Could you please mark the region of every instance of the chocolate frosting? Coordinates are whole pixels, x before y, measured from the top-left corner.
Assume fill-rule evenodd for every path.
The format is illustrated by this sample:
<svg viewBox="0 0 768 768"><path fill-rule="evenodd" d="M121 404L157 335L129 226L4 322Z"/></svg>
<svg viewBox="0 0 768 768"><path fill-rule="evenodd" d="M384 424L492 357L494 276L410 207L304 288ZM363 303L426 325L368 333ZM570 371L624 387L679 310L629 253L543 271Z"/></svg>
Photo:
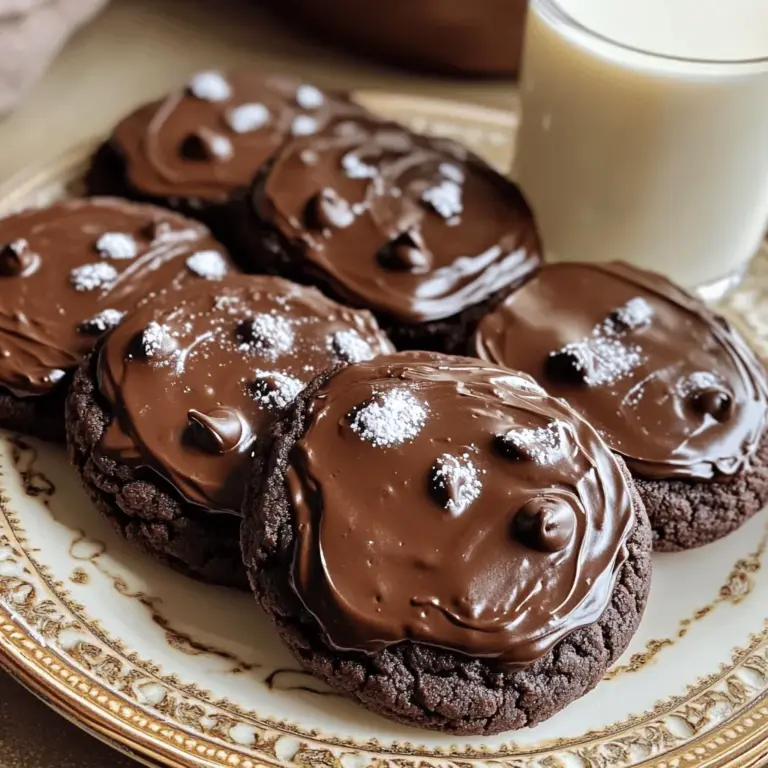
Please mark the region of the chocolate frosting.
<svg viewBox="0 0 768 768"><path fill-rule="evenodd" d="M229 73L202 72L192 76L186 86L163 100L143 106L125 118L115 129L112 142L125 160L129 182L138 192L151 197L177 196L215 202L225 201L234 190L247 187L260 167L291 135L316 132L338 116L361 114L364 110L341 96L325 92L288 76L266 76L253 71L242 70Z"/></svg>
<svg viewBox="0 0 768 768"><path fill-rule="evenodd" d="M278 278L237 275L208 286L195 285L184 291L158 296L125 319L100 347L97 366L100 391L111 419L96 454L134 467L149 467L170 482L187 501L215 511L238 513L256 439L264 436L276 418L314 375L337 363L367 358L393 349L369 313L342 307L311 288L304 288Z"/></svg>
<svg viewBox="0 0 768 768"><path fill-rule="evenodd" d="M339 122L319 135L294 140L278 154L265 180L255 186L254 205L259 218L274 225L289 243L297 268L329 286L334 294L353 304L364 306L406 323L420 323L452 317L522 279L539 265L539 242L532 216L518 188L454 141L417 136L394 124L366 118Z"/></svg>
<svg viewBox="0 0 768 768"><path fill-rule="evenodd" d="M695 299L660 276L619 263L607 264L568 263L548 266L492 312L480 324L473 343L478 357L529 373L553 395L564 398L599 430L611 447L622 455L635 475L652 479L683 478L699 480L724 480L748 469L766 427L766 374L739 334L726 322Z"/></svg>
<svg viewBox="0 0 768 768"><path fill-rule="evenodd" d="M215 264L219 271L235 270L206 227L161 209L108 198L94 198L60 203L47 208L26 210L0 221L0 386L20 397L46 394L91 351L99 335L119 322L123 313L149 294L203 278L193 268L199 260Z"/></svg>
<svg viewBox="0 0 768 768"><path fill-rule="evenodd" d="M291 575L295 590L335 648L374 652L399 641L411 640L483 658L495 658L508 667L524 667L544 655L568 633L597 621L611 600L615 579L627 556L626 545L637 515L623 469L596 432L564 403L546 395L529 377L474 360L416 352L389 356L345 368L324 384L310 402L304 433L290 454L287 482L295 520L296 542Z"/></svg>

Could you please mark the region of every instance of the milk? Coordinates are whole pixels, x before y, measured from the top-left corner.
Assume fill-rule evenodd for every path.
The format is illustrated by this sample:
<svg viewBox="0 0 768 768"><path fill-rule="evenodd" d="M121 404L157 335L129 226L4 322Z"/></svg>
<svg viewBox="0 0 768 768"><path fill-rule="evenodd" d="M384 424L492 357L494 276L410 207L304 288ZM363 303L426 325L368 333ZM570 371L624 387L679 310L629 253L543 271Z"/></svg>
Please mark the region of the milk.
<svg viewBox="0 0 768 768"><path fill-rule="evenodd" d="M768 226L768 0L531 0L521 84L523 113L514 172L538 218L548 257L553 260L622 260L664 273L689 288L705 288L712 296L734 282L756 252Z"/></svg>

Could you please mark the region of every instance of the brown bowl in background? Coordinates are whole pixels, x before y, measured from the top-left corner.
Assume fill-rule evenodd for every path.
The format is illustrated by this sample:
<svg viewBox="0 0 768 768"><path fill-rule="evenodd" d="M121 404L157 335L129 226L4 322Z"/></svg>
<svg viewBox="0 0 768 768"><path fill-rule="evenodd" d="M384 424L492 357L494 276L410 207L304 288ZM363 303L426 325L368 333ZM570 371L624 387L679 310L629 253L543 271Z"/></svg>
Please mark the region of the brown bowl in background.
<svg viewBox="0 0 768 768"><path fill-rule="evenodd" d="M359 52L376 56L388 62L434 72L488 77L516 75L519 67L527 0L271 0L276 9L289 15L293 22L298 21L311 32L323 35Z"/></svg>

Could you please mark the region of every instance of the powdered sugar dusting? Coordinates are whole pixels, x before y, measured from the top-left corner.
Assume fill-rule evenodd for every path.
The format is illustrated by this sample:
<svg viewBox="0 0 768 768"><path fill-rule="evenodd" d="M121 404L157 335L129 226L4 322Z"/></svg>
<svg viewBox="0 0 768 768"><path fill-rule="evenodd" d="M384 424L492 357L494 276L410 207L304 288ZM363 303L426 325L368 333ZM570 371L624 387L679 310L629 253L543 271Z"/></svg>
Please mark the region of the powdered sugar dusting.
<svg viewBox="0 0 768 768"><path fill-rule="evenodd" d="M631 374L644 360L640 347L636 345L627 345L618 338L597 335L591 338L567 344L559 351L551 354L550 358L557 363L569 366L587 386L599 386L612 385Z"/></svg>
<svg viewBox="0 0 768 768"><path fill-rule="evenodd" d="M442 175L449 180L459 184L463 183L465 179L463 171L459 166L449 163L443 163L439 165L439 170Z"/></svg>
<svg viewBox="0 0 768 768"><path fill-rule="evenodd" d="M361 438L378 447L392 447L402 444L416 438L426 424L427 411L411 391L405 388L396 388L377 394L367 403L349 415L351 429Z"/></svg>
<svg viewBox="0 0 768 768"><path fill-rule="evenodd" d="M619 308L612 313L608 322L616 326L618 331L627 330L635 330L647 326L650 322L653 316L653 310L646 300L641 297L635 297Z"/></svg>
<svg viewBox="0 0 768 768"><path fill-rule="evenodd" d="M362 161L358 155L353 152L350 152L342 157L341 164L346 176L351 179L369 179L376 178L379 174L377 168Z"/></svg>
<svg viewBox="0 0 768 768"><path fill-rule="evenodd" d="M99 334L111 330L119 325L126 313L117 309L107 308L80 324L79 330L84 333L90 333Z"/></svg>
<svg viewBox="0 0 768 768"><path fill-rule="evenodd" d="M294 343L294 332L290 322L283 315L260 313L254 316L250 321L243 324L240 329L241 342L240 351L261 354L270 359L274 359L291 351Z"/></svg>
<svg viewBox="0 0 768 768"><path fill-rule="evenodd" d="M298 115L293 121L291 127L291 134L297 137L306 136L314 134L319 130L319 123L315 118L308 115Z"/></svg>
<svg viewBox="0 0 768 768"><path fill-rule="evenodd" d="M645 361L641 347L626 340L629 331L638 329L651 321L654 312L644 299L636 297L610 314L605 320L594 327L590 336L567 344L560 349L550 353L547 362L548 373L554 377L591 386L610 386L627 377Z"/></svg>
<svg viewBox="0 0 768 768"><path fill-rule="evenodd" d="M472 461L470 454L465 453L460 456L453 456L449 454L444 454L437 459L433 468L431 477L433 490L448 512L455 516L461 515L480 495L482 488L482 484L479 471Z"/></svg>
<svg viewBox="0 0 768 768"><path fill-rule="evenodd" d="M422 201L430 206L443 218L448 219L461 214L463 210L462 195L462 190L460 185L453 180L447 179L440 182L437 186L431 187L425 190L422 195Z"/></svg>
<svg viewBox="0 0 768 768"><path fill-rule="evenodd" d="M296 102L302 109L313 110L320 108L323 104L325 100L323 93L319 89L311 85L305 84L299 86L296 93Z"/></svg>
<svg viewBox="0 0 768 768"><path fill-rule="evenodd" d="M124 233L105 233L97 240L96 245L97 250L103 258L122 259L131 259L136 257L138 250L136 242L130 234Z"/></svg>
<svg viewBox="0 0 768 768"><path fill-rule="evenodd" d="M114 281L118 277L118 273L114 266L105 262L99 262L91 264L86 264L71 270L70 275L70 281L75 290L83 292L90 291L103 287Z"/></svg>
<svg viewBox="0 0 768 768"><path fill-rule="evenodd" d="M219 160L230 160L234 155L234 147L231 141L227 136L216 134L210 134L202 141L206 147L205 151L209 153L211 158Z"/></svg>
<svg viewBox="0 0 768 768"><path fill-rule="evenodd" d="M716 374L708 371L697 371L679 380L677 387L678 394L684 398L692 397L708 390L719 390L725 387L724 381Z"/></svg>
<svg viewBox="0 0 768 768"><path fill-rule="evenodd" d="M172 356L177 350L177 342L172 338L170 329L167 325L159 323L155 321L151 321L144 330L141 337L141 344L143 353L145 357L153 361L162 363L166 359Z"/></svg>
<svg viewBox="0 0 768 768"><path fill-rule="evenodd" d="M305 149L301 151L299 156L302 162L307 165L314 165L318 163L319 157L316 151L309 149Z"/></svg>
<svg viewBox="0 0 768 768"><path fill-rule="evenodd" d="M299 379L278 371L269 371L257 370L250 388L253 399L262 407L266 409L283 409L290 405L305 386Z"/></svg>
<svg viewBox="0 0 768 768"><path fill-rule="evenodd" d="M187 268L195 274L203 278L210 280L221 280L228 272L226 261L219 252L211 250L205 250L196 253L187 258L186 263Z"/></svg>
<svg viewBox="0 0 768 768"><path fill-rule="evenodd" d="M190 80L188 86L189 92L197 98L205 101L216 102L225 101L230 98L232 91L231 87L227 81L221 73L214 71L205 71L195 74Z"/></svg>
<svg viewBox="0 0 768 768"><path fill-rule="evenodd" d="M557 422L551 422L546 427L532 428L516 428L499 435L498 439L506 453L519 460L531 460L540 465L547 465L555 463L561 458L563 449L561 432Z"/></svg>
<svg viewBox="0 0 768 768"><path fill-rule="evenodd" d="M228 112L226 116L227 125L237 134L242 134L258 130L265 126L270 120L270 113L268 109L264 104L258 103L247 103L235 107Z"/></svg>
<svg viewBox="0 0 768 768"><path fill-rule="evenodd" d="M328 348L337 359L343 362L351 363L355 363L371 359L374 355L373 351L369 343L363 339L357 331L353 329L338 331L330 336L327 343Z"/></svg>
<svg viewBox="0 0 768 768"><path fill-rule="evenodd" d="M61 369L51 369L45 378L51 383L55 384L63 380L66 375L65 371Z"/></svg>

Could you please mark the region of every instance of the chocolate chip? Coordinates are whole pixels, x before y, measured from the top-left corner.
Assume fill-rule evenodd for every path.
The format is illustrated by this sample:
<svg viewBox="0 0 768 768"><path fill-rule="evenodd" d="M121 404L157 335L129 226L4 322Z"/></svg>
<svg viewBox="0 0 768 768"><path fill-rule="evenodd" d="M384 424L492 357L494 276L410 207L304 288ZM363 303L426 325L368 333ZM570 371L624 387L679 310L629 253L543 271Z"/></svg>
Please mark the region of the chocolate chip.
<svg viewBox="0 0 768 768"><path fill-rule="evenodd" d="M596 362L588 344L575 342L549 354L545 363L545 372L548 377L557 382L571 384L584 384L590 379L590 372L595 366Z"/></svg>
<svg viewBox="0 0 768 768"><path fill-rule="evenodd" d="M20 238L4 245L0 250L0 275L5 276L25 276L36 270L39 263L39 256L35 253L31 251L27 240Z"/></svg>
<svg viewBox="0 0 768 768"><path fill-rule="evenodd" d="M420 234L415 230L400 234L397 238L386 245L379 251L378 258L381 265L390 270L406 271L416 274L426 273L431 269L433 262L432 255L426 246Z"/></svg>
<svg viewBox="0 0 768 768"><path fill-rule="evenodd" d="M181 155L188 159L198 161L226 161L231 159L234 153L233 145L228 138L206 127L200 127L188 135L182 142L180 148Z"/></svg>
<svg viewBox="0 0 768 768"><path fill-rule="evenodd" d="M225 407L218 407L205 414L192 408L188 412L189 431L191 438L195 444L207 452L221 455L233 451L241 444L245 430L239 412L231 408Z"/></svg>
<svg viewBox="0 0 768 768"><path fill-rule="evenodd" d="M351 210L349 203L334 190L330 188L325 188L310 199L305 212L305 220L308 226L317 230L322 230L330 228L342 229L351 225L355 218Z"/></svg>
<svg viewBox="0 0 768 768"><path fill-rule="evenodd" d="M728 419L732 411L734 401L731 391L722 379L715 374L705 371L699 371L686 376L678 382L677 389L679 394L699 413L709 415L721 422Z"/></svg>
<svg viewBox="0 0 768 768"><path fill-rule="evenodd" d="M576 526L575 514L571 507L562 500L557 498L537 497L526 502L515 515L512 522L512 532L515 538L529 548L546 553L552 553L563 550L572 539Z"/></svg>
<svg viewBox="0 0 768 768"><path fill-rule="evenodd" d="M506 456L516 461L529 461L533 460L533 454L532 447L527 442L510 439L511 432L496 435L494 440L499 451Z"/></svg>
<svg viewBox="0 0 768 768"><path fill-rule="evenodd" d="M694 403L696 407L700 412L710 415L718 421L726 421L732 409L733 401L729 393L721 390L710 389L703 392L696 396Z"/></svg>

